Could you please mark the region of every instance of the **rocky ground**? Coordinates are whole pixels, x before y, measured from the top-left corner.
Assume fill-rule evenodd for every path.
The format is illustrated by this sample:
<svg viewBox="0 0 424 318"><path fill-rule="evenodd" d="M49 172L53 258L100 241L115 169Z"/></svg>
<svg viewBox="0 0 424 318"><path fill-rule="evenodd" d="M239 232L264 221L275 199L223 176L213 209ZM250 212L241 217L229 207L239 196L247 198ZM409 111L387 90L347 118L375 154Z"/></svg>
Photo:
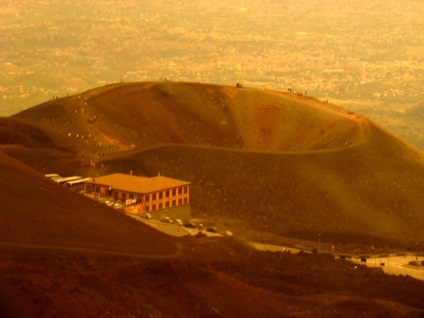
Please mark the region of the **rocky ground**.
<svg viewBox="0 0 424 318"><path fill-rule="evenodd" d="M319 236L323 253L335 245L337 250L349 253L368 253L373 245L375 254L416 249L416 239L423 237L423 200L420 190L424 177L423 155L359 116L297 96L291 96L225 87L163 83L105 87L77 96L56 100L0 122L0 300L0 316L9 317L367 317L420 317L424 315L423 282L406 276L387 276L382 271L335 258L329 254L259 252L247 246L245 241L266 239L266 241L314 249ZM42 173L78 174L82 172L93 175L128 171L147 176L160 174L191 181L193 217L233 232L234 238L177 238L166 236L125 215L47 180ZM286 123L280 127L274 116ZM141 136L144 144L135 144Z"/></svg>

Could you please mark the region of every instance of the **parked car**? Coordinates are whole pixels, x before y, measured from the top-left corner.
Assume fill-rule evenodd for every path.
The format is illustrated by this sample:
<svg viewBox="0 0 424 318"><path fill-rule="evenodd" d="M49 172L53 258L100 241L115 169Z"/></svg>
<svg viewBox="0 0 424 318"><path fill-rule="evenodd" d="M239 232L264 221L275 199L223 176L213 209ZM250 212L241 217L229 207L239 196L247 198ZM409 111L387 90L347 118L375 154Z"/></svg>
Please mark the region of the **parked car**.
<svg viewBox="0 0 424 318"><path fill-rule="evenodd" d="M143 217L147 219L151 219L152 217L153 216L149 213L145 213L144 212Z"/></svg>
<svg viewBox="0 0 424 318"><path fill-rule="evenodd" d="M183 221L179 219L177 219L173 222L180 226L184 225L183 224Z"/></svg>
<svg viewBox="0 0 424 318"><path fill-rule="evenodd" d="M118 209L116 210L121 209L123 208L123 205L120 203L117 203L113 204L113 209Z"/></svg>
<svg viewBox="0 0 424 318"><path fill-rule="evenodd" d="M171 218L167 217L162 217L161 220L161 222L172 224L173 222L173 220Z"/></svg>
<svg viewBox="0 0 424 318"><path fill-rule="evenodd" d="M233 236L233 233L231 231L227 230L223 232L223 235L228 237Z"/></svg>
<svg viewBox="0 0 424 318"><path fill-rule="evenodd" d="M218 232L217 228L213 227L209 227L205 230L208 232L213 233L218 233Z"/></svg>
<svg viewBox="0 0 424 318"><path fill-rule="evenodd" d="M421 266L424 264L420 261L416 260L413 260L409 262L409 265L416 266Z"/></svg>
<svg viewBox="0 0 424 318"><path fill-rule="evenodd" d="M184 223L183 226L187 228L190 228L195 229L196 227L197 226L193 223Z"/></svg>
<svg viewBox="0 0 424 318"><path fill-rule="evenodd" d="M108 201L106 197L102 196L99 196L95 198L101 203L106 203L104 202Z"/></svg>

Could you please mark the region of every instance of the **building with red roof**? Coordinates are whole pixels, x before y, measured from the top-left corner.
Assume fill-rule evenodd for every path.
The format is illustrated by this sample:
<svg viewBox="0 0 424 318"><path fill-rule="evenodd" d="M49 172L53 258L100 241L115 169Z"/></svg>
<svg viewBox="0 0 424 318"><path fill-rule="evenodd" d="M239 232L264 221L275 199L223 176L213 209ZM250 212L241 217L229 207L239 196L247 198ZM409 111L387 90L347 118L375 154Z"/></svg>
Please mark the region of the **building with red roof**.
<svg viewBox="0 0 424 318"><path fill-rule="evenodd" d="M107 175L88 179L84 183L84 192L90 195L104 197L116 201L121 201L125 209L139 214L150 213L163 215L163 212L176 212L182 208L190 210L190 182L179 180L158 175L152 178L119 173Z"/></svg>

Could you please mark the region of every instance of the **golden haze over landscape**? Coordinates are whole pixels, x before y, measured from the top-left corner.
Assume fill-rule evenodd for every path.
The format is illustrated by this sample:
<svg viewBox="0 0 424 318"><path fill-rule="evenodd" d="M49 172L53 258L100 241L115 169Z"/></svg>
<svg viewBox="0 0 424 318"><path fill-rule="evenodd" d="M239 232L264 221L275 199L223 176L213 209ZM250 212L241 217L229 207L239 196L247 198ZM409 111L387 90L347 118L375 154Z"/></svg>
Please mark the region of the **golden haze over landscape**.
<svg viewBox="0 0 424 318"><path fill-rule="evenodd" d="M397 2L332 0L278 1L125 1L4 0L0 8L0 170L0 317L424 317L424 212L423 57L423 7L420 1ZM56 174L70 179L49 179Z"/></svg>

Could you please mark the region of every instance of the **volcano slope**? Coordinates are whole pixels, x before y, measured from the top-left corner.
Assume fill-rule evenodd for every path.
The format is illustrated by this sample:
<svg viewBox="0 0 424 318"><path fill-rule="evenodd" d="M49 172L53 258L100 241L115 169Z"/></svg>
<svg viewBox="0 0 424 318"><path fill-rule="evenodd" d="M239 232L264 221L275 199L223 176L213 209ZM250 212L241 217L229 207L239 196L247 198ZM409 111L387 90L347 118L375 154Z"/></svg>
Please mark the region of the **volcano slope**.
<svg viewBox="0 0 424 318"><path fill-rule="evenodd" d="M414 201L413 188L422 176L421 154L363 119L338 108L298 95L208 85L175 83L139 83L114 85L40 105L0 122L3 143L0 153L0 316L9 317L107 317L285 317L373 317L418 317L423 314L423 282L407 277L386 276L380 271L339 260L328 254L291 254L255 252L235 239L187 238L172 239L150 229L132 219L67 190L43 177L41 173L52 172L94 175L117 171L154 175L159 172L193 182L193 209L198 216L208 213L208 218L237 225L238 230L250 226L284 235L312 236L320 229L326 237L363 242L364 238L380 238L385 245L390 239L387 228L379 218L377 234L355 225L358 215L347 216L335 230L319 219L332 211L333 194L348 193L333 204L339 208L353 198L368 202L359 196L363 187L355 173L368 167L370 188L388 184L388 192L394 185L387 182L399 175L395 170L411 175L410 185L404 179L394 181L413 193L399 197L394 191L396 203ZM296 121L309 117L308 127L323 136L297 142L287 137L291 128L295 136ZM278 139L266 138L266 129L279 113L287 115L285 131ZM268 108L281 109L262 119L255 112L261 103L269 103ZM259 129L253 132L236 127L254 120ZM306 200L315 200L310 204L315 210L302 212L306 219L298 219ZM254 113L245 113L239 109L220 111L225 103L231 108L245 106ZM395 221L401 223L404 216L391 209ZM321 113L328 126L316 128ZM374 190L367 197L371 203L380 191ZM385 212L370 205L366 213ZM142 119L143 109L156 123ZM313 218L319 228L308 225L307 218ZM168 105L181 110L163 112ZM319 192L306 192L314 187L325 188ZM322 203L315 196L328 195ZM265 141L275 149L262 148ZM140 125L138 120L145 120L149 125ZM375 160L384 165L376 169ZM276 201L275 194L285 195ZM407 232L399 238L409 239Z"/></svg>
<svg viewBox="0 0 424 318"><path fill-rule="evenodd" d="M42 148L32 149L30 154L22 147L12 147L7 150L9 154L41 171L63 171L93 176L116 172L153 176L159 173L192 182L192 205L194 215L200 217L208 215L208 221L236 225L235 229L254 228L271 232L278 235L316 240L320 232L322 239L336 245L355 242L376 245L394 241L412 245L424 239L424 197L421 192L424 176L424 154L364 118L340 108L300 94L214 85L166 82L150 83L122 83L103 87L70 97L51 101L15 115L15 119L37 127L50 136L56 146L48 150ZM90 161L97 162L95 167L88 166Z"/></svg>
<svg viewBox="0 0 424 318"><path fill-rule="evenodd" d="M0 235L0 317L186 317L253 317L312 316L317 317L356 316L419 317L424 306L421 295L424 291L424 284L411 278L386 276L381 272L362 267L358 268L351 263L334 259L328 255L298 255L255 252L230 238L221 240L188 238L184 239L171 239L114 210L101 206L48 180L36 171L0 152L0 198L1 202Z"/></svg>
<svg viewBox="0 0 424 318"><path fill-rule="evenodd" d="M0 238L0 317L215 317L341 317L375 316L396 317L420 317L424 312L423 294L424 284L411 278L384 275L381 271L339 260L328 254L290 254L257 252L232 239L185 238L175 239L167 237L120 213L90 201L48 180L36 171L0 152L1 199Z"/></svg>

